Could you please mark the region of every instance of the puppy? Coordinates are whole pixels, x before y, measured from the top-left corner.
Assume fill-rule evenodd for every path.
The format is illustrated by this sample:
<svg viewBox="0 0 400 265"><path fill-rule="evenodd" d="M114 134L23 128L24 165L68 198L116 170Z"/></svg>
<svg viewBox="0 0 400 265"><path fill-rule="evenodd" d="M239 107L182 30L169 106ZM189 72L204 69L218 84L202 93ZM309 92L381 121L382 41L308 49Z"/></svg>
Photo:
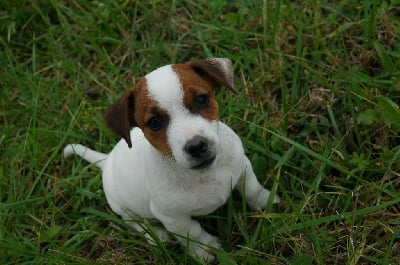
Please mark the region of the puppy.
<svg viewBox="0 0 400 265"><path fill-rule="evenodd" d="M228 58L213 58L199 61L163 66L148 74L121 98L111 106L105 114L105 123L122 138L109 154L100 153L78 144L67 145L64 150L64 157L75 154L92 163L96 164L102 171L103 186L107 200L112 210L138 231L145 232L142 226L135 222L143 218L154 218L159 220L167 230L173 233L182 244L187 245L190 253L206 261L214 260L208 248L220 248L217 238L206 232L192 217L211 213L226 202L233 186L245 195L249 205L255 209L263 209L271 193L260 185L244 152L241 141L231 128L218 120L218 107L214 93L220 86L224 86L234 93L232 64ZM167 234L161 230L155 230L156 235L162 240L167 240ZM280 198L276 196L272 201L277 204ZM150 235L146 234L147 239L152 240Z"/></svg>

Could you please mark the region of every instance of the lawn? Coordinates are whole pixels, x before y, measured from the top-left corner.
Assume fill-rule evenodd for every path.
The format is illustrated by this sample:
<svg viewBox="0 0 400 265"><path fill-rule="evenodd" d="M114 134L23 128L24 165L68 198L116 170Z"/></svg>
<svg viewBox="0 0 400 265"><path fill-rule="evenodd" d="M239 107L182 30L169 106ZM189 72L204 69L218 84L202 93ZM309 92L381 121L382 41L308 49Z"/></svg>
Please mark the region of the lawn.
<svg viewBox="0 0 400 265"><path fill-rule="evenodd" d="M202 264L190 256L176 243L149 245L142 235L130 229L108 207L102 188L100 170L77 158L62 159L62 148L69 143L81 143L107 153L119 139L103 124L102 115L109 106L145 74L162 65L212 57L227 57L233 61L235 86L239 96L221 88L216 95L220 104L220 118L239 134L260 181L268 188L275 189L284 202L278 207L261 212L253 212L235 192L226 205L212 214L199 219L205 229L220 238L224 250L215 251L217 264L400 264L400 258L400 83L400 2L396 1L223 1L21 1L0 1L0 264Z"/></svg>

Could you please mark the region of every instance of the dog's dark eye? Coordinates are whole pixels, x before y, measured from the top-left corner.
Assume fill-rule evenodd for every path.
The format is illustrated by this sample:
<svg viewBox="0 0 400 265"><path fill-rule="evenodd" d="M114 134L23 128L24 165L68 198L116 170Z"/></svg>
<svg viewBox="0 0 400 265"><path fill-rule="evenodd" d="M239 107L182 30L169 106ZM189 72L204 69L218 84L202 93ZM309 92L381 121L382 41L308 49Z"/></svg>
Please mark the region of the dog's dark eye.
<svg viewBox="0 0 400 265"><path fill-rule="evenodd" d="M202 109L208 108L209 104L209 96L205 94L200 94L195 97L195 103L197 108Z"/></svg>
<svg viewBox="0 0 400 265"><path fill-rule="evenodd" d="M163 121L160 117L156 116L154 116L148 120L147 125L149 129L155 132L159 130L163 127Z"/></svg>

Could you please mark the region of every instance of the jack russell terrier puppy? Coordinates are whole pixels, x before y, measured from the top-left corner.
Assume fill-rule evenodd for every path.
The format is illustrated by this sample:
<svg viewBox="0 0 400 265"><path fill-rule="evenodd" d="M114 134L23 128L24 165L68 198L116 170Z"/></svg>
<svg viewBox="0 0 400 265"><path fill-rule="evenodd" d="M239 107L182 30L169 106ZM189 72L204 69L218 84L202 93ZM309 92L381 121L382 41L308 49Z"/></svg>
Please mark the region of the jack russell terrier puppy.
<svg viewBox="0 0 400 265"><path fill-rule="evenodd" d="M231 60L223 58L213 58L199 61L164 66L155 70L142 79L120 99L111 106L105 114L105 123L122 138L109 154L100 153L78 144L67 145L64 150L64 157L75 154L99 167L102 171L103 186L107 200L112 210L119 215L131 226L138 231L145 232L143 227L137 222L143 218L154 218L159 220L168 231L172 232L183 245L187 245L190 253L206 261L212 261L213 257L209 252L209 247L220 248L217 238L206 232L192 216L206 215L214 211L226 202L233 187L237 188L245 197L252 208L260 210L265 206L271 193L260 185L245 154L241 141L232 129L218 119L218 107L214 93L220 86L224 86L233 92L233 73ZM161 241L167 239L167 232L156 228L155 233ZM279 197L275 196L273 203L279 203ZM151 236L145 233L146 237L152 242Z"/></svg>

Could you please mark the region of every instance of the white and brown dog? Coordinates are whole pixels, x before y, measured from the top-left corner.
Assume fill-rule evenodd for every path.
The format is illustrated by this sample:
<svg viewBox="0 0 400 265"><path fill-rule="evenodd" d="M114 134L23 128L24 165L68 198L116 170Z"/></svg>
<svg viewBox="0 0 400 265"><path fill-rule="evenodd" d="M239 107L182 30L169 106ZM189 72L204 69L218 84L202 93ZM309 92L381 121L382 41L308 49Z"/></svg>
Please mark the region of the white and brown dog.
<svg viewBox="0 0 400 265"><path fill-rule="evenodd" d="M189 252L209 262L214 257L207 251L209 247L220 248L217 238L208 233L191 217L209 214L225 203L230 195L232 187L236 187L246 198L248 203L255 209L263 209L271 193L260 185L244 152L241 141L231 128L218 120L218 106L214 95L217 88L223 85L233 92L233 72L230 60L223 58L214 58L195 62L170 65L159 68L147 75L133 88L109 108L105 115L105 123L123 138L109 154L100 153L78 144L68 145L64 150L65 157L75 154L96 165L102 169L103 186L107 200L112 210L138 231L144 231L143 227L136 222L142 218L156 218L184 244L188 244ZM155 230L157 236L162 240L167 239L167 234L161 230ZM276 196L272 201L277 204L280 199ZM150 234L145 235L151 240Z"/></svg>

